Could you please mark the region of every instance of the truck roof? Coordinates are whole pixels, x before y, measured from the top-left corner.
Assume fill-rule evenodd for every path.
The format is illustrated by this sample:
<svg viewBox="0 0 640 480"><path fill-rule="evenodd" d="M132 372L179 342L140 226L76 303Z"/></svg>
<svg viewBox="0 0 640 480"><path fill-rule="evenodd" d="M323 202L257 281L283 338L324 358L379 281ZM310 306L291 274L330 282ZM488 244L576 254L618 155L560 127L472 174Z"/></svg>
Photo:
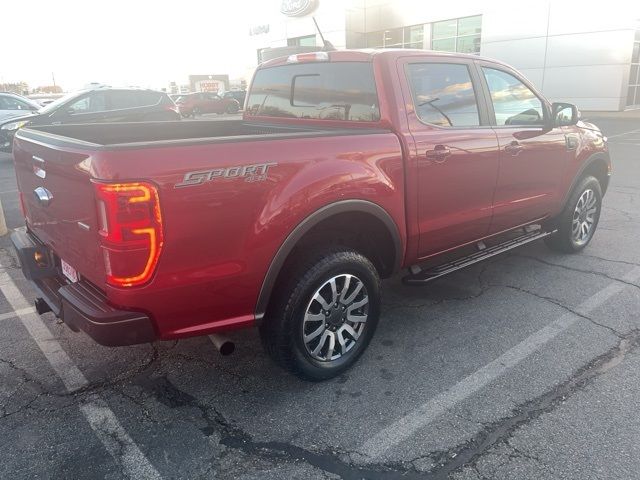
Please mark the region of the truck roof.
<svg viewBox="0 0 640 480"><path fill-rule="evenodd" d="M462 58L487 61L503 65L504 63L494 59L473 54L469 54L418 49L390 48L388 49L352 49L329 51L318 50L317 52L306 52L298 55L308 58L317 54L328 55L328 61L334 62L349 61L358 61L363 62L372 61L376 57L381 57L393 61L399 58L420 55L426 55L447 58ZM289 63L288 59L297 55L288 55L269 60L261 64L258 68L264 68L281 65Z"/></svg>

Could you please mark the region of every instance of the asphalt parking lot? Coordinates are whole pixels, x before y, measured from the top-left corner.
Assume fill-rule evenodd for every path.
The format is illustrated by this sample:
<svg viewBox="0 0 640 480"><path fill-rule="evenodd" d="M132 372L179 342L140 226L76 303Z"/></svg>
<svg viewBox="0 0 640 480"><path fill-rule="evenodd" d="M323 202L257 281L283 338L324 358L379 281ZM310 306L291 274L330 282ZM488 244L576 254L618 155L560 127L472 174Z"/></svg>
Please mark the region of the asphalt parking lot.
<svg viewBox="0 0 640 480"><path fill-rule="evenodd" d="M34 293L25 281L10 250L8 237L0 237L0 479L74 478L361 479L430 478L481 479L637 479L640 471L640 174L640 120L606 118L598 122L609 137L615 173L605 200L599 228L590 246L580 255L564 256L551 252L538 242L444 278L426 287L403 287L398 277L386 281L383 314L375 339L358 364L344 376L322 384L305 383L275 367L262 351L256 331L235 333L236 354L221 358L207 337L115 349L96 346L87 336L72 332L49 314L40 319L31 308ZM10 229L22 226L11 156L0 153L0 195Z"/></svg>

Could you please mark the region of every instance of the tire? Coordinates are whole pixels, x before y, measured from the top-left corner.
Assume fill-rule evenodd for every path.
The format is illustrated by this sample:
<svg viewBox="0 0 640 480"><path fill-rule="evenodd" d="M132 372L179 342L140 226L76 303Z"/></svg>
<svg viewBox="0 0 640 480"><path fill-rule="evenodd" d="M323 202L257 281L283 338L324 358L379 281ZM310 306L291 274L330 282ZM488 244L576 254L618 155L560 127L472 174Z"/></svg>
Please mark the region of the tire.
<svg viewBox="0 0 640 480"><path fill-rule="evenodd" d="M196 116L201 114L200 108L196 107L194 107L191 114L193 118L196 118Z"/></svg>
<svg viewBox="0 0 640 480"><path fill-rule="evenodd" d="M239 107L237 105L233 104L231 105L229 105L226 110L226 113L230 114L234 114L238 112L239 111Z"/></svg>
<svg viewBox="0 0 640 480"><path fill-rule="evenodd" d="M553 250L568 253L577 253L586 247L592 239L598 224L602 206L602 192L600 184L594 176L584 176L574 188L563 211L553 222L554 226L558 230L556 234L545 238L546 245Z"/></svg>
<svg viewBox="0 0 640 480"><path fill-rule="evenodd" d="M276 363L303 379L313 381L327 380L340 374L352 366L368 346L378 324L380 311L380 278L376 269L368 258L347 248L336 247L332 249L317 250L307 257L307 261L298 262L286 271L286 279L278 288L280 293L274 300L260 331L263 346ZM323 304L331 304L328 311Z"/></svg>

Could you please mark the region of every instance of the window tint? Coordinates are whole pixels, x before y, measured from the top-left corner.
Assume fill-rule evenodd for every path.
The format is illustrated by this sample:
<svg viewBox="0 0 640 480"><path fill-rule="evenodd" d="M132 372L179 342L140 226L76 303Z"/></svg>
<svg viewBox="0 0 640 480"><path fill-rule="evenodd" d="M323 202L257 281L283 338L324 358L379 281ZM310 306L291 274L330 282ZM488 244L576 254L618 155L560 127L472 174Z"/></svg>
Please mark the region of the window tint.
<svg viewBox="0 0 640 480"><path fill-rule="evenodd" d="M31 110L28 104L16 98L8 96L0 96L0 110Z"/></svg>
<svg viewBox="0 0 640 480"><path fill-rule="evenodd" d="M489 88L498 126L507 125L544 125L544 111L541 100L525 85L513 75L499 70L482 67Z"/></svg>
<svg viewBox="0 0 640 480"><path fill-rule="evenodd" d="M136 92L114 90L110 92L110 109L113 110L125 109L132 108L137 106L136 99L134 93Z"/></svg>
<svg viewBox="0 0 640 480"><path fill-rule="evenodd" d="M258 70L254 79L247 104L247 114L252 115L262 115L295 118L344 120L355 121L379 121L379 107L371 63L355 62L313 63L280 66Z"/></svg>
<svg viewBox="0 0 640 480"><path fill-rule="evenodd" d="M109 92L110 98L110 110L115 110L133 108L157 105L160 100L162 93L150 91L126 90L112 90Z"/></svg>
<svg viewBox="0 0 640 480"><path fill-rule="evenodd" d="M81 98L70 104L65 110L70 110L77 114L80 113L92 113L104 111L106 110L106 96L104 92L95 92Z"/></svg>
<svg viewBox="0 0 640 480"><path fill-rule="evenodd" d="M410 83L415 103L416 113L421 120L434 125L459 127L480 125L478 107L474 90L468 67L461 64L431 63L409 65Z"/></svg>

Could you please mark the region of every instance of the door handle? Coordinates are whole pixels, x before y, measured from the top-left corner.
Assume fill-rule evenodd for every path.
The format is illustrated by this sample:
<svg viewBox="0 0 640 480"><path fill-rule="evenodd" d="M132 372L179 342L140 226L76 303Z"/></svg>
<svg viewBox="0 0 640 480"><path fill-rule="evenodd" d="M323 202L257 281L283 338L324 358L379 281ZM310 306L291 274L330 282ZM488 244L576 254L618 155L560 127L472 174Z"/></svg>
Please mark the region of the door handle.
<svg viewBox="0 0 640 480"><path fill-rule="evenodd" d="M433 150L426 150L426 157L437 162L443 162L451 153L450 149L443 145L436 145Z"/></svg>
<svg viewBox="0 0 640 480"><path fill-rule="evenodd" d="M525 148L516 141L512 141L511 143L507 145L504 149L506 153L508 153L513 156L516 156Z"/></svg>

